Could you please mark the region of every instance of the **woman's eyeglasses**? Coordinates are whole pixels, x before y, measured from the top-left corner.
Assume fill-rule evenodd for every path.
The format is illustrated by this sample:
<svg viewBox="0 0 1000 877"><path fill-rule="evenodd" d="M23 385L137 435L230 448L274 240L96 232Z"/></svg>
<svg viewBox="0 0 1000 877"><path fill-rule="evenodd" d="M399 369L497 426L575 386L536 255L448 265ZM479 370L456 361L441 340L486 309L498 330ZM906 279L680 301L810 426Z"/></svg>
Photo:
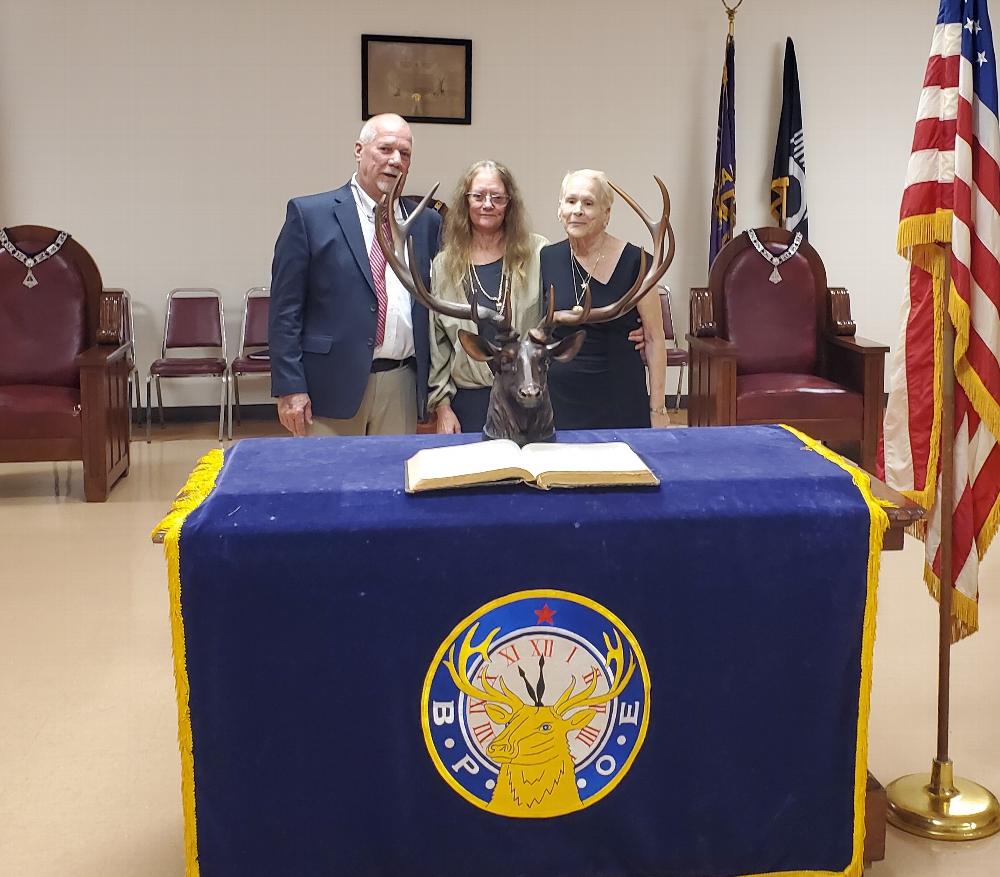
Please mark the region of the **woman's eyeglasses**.
<svg viewBox="0 0 1000 877"><path fill-rule="evenodd" d="M489 199L493 205L498 207L502 207L506 206L510 199L508 195L504 194L495 194L487 192L468 192L466 195L470 203L480 206L486 203Z"/></svg>

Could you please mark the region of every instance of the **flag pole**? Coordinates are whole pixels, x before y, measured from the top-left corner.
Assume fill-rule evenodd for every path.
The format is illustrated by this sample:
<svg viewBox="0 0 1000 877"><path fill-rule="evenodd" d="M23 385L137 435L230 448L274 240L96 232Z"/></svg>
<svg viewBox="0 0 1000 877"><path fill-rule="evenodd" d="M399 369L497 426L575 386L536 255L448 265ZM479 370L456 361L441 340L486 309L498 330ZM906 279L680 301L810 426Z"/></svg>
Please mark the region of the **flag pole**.
<svg viewBox="0 0 1000 877"><path fill-rule="evenodd" d="M949 756L950 666L952 636L953 542L954 489L955 385L954 356L955 334L947 306L951 287L952 244L945 244L942 292L935 304L942 327L942 409L940 461L941 487L938 501L941 505L940 568L939 577L939 660L937 754L932 761L930 774L912 774L895 780L887 786L888 806L887 816L889 823L909 833L930 839L956 841L984 838L1000 832L1000 803L988 789L968 779L954 776L953 763Z"/></svg>

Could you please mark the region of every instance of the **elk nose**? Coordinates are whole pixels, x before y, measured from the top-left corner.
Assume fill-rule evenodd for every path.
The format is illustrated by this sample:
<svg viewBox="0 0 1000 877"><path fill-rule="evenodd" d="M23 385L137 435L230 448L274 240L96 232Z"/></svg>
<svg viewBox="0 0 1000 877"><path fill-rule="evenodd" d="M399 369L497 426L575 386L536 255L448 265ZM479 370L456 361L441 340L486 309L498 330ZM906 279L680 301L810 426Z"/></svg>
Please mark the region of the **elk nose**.
<svg viewBox="0 0 1000 877"><path fill-rule="evenodd" d="M523 399L533 399L538 398L541 392L540 387L536 384L532 383L518 387L518 396Z"/></svg>
<svg viewBox="0 0 1000 877"><path fill-rule="evenodd" d="M508 743L495 741L487 746L487 755L491 757L504 756L508 756L513 754L513 747Z"/></svg>

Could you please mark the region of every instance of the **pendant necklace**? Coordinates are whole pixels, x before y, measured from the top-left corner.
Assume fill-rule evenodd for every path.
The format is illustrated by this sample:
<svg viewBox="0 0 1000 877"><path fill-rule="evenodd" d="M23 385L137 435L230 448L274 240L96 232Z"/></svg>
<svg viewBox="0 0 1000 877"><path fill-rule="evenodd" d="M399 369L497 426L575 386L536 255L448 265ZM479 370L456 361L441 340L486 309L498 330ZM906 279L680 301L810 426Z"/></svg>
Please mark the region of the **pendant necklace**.
<svg viewBox="0 0 1000 877"><path fill-rule="evenodd" d="M575 303L572 310L575 314L583 311L582 302L587 294L591 280L603 257L604 247L603 241L593 268L588 273L584 274L585 268L574 255L572 245L570 245L570 253L571 269L574 285L574 295Z"/></svg>
<svg viewBox="0 0 1000 877"><path fill-rule="evenodd" d="M510 287L510 277L506 265L505 257L502 262L500 282L496 296L491 295L486 289L480 279L475 265L470 261L469 266L469 280L471 289L477 298L481 296L494 305L497 314L503 315L509 297Z"/></svg>
<svg viewBox="0 0 1000 877"><path fill-rule="evenodd" d="M27 273L23 281L23 285L30 289L38 285L38 281L33 273L33 268L55 255L62 247L65 242L70 236L68 232L60 231L55 241L37 254L30 256L22 251L9 240L6 229L0 229L0 245L13 257L27 267Z"/></svg>
<svg viewBox="0 0 1000 877"><path fill-rule="evenodd" d="M782 278L777 268L796 254L803 239L802 232L797 232L791 244L786 251L779 256L772 255L760 242L753 229L749 229L747 233L750 241L759 254L774 267L769 277L769 281L773 284L781 283Z"/></svg>

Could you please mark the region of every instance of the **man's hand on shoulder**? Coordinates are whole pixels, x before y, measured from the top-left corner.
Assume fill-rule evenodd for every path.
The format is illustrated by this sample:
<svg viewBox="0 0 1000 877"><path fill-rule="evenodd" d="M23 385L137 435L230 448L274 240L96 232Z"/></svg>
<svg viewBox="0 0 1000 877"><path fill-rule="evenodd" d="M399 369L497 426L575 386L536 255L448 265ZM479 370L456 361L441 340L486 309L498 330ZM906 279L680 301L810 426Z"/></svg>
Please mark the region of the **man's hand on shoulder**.
<svg viewBox="0 0 1000 877"><path fill-rule="evenodd" d="M307 435L307 429L313 421L310 396L306 393L293 393L278 397L277 406L279 421L293 436L300 437Z"/></svg>

